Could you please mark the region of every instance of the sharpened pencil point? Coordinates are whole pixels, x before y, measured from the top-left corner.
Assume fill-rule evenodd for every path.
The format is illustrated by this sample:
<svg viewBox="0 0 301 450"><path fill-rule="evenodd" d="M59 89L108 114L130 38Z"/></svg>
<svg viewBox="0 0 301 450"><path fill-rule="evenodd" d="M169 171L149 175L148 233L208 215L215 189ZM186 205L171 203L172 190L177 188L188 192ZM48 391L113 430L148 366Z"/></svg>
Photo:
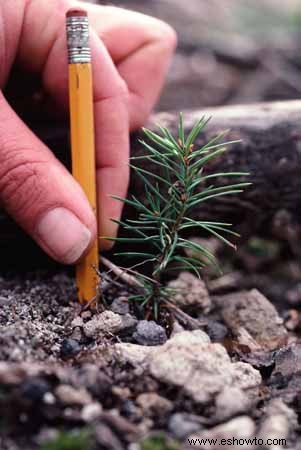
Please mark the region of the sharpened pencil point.
<svg viewBox="0 0 301 450"><path fill-rule="evenodd" d="M87 17L87 12L85 10L79 9L71 9L66 13L66 17Z"/></svg>

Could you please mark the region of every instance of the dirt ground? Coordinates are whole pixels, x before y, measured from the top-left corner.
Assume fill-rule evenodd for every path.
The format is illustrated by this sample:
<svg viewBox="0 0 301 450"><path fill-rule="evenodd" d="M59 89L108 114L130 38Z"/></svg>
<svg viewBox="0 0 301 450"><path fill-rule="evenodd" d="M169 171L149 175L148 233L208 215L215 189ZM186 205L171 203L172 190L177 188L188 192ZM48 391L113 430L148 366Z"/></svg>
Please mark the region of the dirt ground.
<svg viewBox="0 0 301 450"><path fill-rule="evenodd" d="M102 288L105 302L96 311L82 308L77 302L72 271L51 264L1 215L2 240L0 247L2 255L0 286L0 450L123 450L148 450L187 449L192 446L189 439L262 439L247 446L230 444L226 447L199 443L199 448L300 449L301 355L300 337L301 329L301 261L288 242L254 235L234 253L215 240L193 235L192 239L199 240L216 254L223 269L222 276L210 267L204 270L201 281L189 273L178 273L169 283L180 290L157 323L145 320L138 308L127 301L134 288L112 273L103 274ZM198 107L272 100L301 98L299 26L301 22L299 1L262 0L257 2L191 0L184 3L178 0L125 0L111 3L149 13L173 23L179 34L179 45L158 110L180 110ZM33 97L21 98L9 88L8 92L21 114L42 136L46 126L32 114L28 117L25 113ZM60 129L52 122L45 129L49 140L61 142ZM278 440L278 445L267 444L267 439Z"/></svg>

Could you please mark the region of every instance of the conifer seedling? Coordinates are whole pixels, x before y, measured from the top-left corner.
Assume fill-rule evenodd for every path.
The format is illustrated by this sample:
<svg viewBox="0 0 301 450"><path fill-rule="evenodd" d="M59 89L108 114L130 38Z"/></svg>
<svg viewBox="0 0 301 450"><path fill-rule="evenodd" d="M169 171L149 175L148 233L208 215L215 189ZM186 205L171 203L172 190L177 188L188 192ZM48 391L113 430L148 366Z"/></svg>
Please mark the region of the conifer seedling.
<svg viewBox="0 0 301 450"><path fill-rule="evenodd" d="M226 132L221 133L199 148L195 144L198 137L203 131L210 119L204 117L199 120L187 136L185 136L182 113L179 116L178 137L173 137L167 128L159 126L160 135L144 128L145 139L140 141L145 150L145 155L131 158L131 167L142 181L145 191L144 202L132 195L127 199L113 196L118 200L133 207L137 212L137 218L114 221L127 231L128 236L110 239L127 244L127 251L116 254L121 257L140 259L139 263L127 270L138 278L143 288L129 299L140 303L142 309L152 312L152 317L157 318L160 306L166 300L172 301L173 291L162 283L164 275L172 271L186 270L191 271L199 277L202 269L208 263L218 265L215 257L205 247L186 238L187 230L192 229L214 236L233 248L236 246L228 239L228 235L239 236L231 228L231 223L194 220L194 209L202 203L217 197L240 194L251 182L231 182L222 186L213 184L219 178L238 179L249 174L239 172L217 173L210 173L204 170L207 164L227 151L229 144L234 144L240 141L222 142ZM134 267L141 267L146 264L151 264L152 270L151 277L142 273L133 272ZM146 243L151 250L146 253L142 250L137 252L131 251L131 245L138 243L144 248ZM159 174L147 170L151 163L160 167ZM196 253L202 257L187 256Z"/></svg>

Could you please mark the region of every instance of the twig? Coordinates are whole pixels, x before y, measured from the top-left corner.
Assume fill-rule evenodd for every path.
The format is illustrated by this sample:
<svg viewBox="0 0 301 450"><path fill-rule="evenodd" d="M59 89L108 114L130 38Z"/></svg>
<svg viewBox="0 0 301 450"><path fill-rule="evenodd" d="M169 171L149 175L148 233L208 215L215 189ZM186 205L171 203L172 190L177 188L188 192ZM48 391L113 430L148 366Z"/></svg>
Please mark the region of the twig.
<svg viewBox="0 0 301 450"><path fill-rule="evenodd" d="M142 288L144 287L142 283L134 276L127 273L127 269L123 269L117 266L106 258L102 256L100 259L101 263L102 263L119 278L129 285L137 288Z"/></svg>

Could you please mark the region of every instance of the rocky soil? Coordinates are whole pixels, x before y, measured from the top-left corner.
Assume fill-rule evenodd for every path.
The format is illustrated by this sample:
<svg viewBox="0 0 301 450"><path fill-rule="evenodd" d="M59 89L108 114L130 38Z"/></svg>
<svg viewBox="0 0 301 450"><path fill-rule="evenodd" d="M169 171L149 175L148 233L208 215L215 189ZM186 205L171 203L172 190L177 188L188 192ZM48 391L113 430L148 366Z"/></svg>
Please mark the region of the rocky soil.
<svg viewBox="0 0 301 450"><path fill-rule="evenodd" d="M202 241L219 259L224 274L219 275L210 267L202 273L202 281L187 273L179 273L168 283L180 290L157 323L145 320L138 308L127 300L132 289L123 279L105 276L102 285L105 303L96 310L83 309L77 302L72 274L61 268L41 269L28 272L28 265L36 266L31 247L24 251L1 235L0 322L0 450L178 450L191 448L188 438L286 439L286 445L251 445L243 447L230 444L228 448L301 450L300 408L301 402L301 258L286 242L253 237L232 254L214 239ZM239 7L242 2L160 0L111 2L158 16L174 24L180 36L179 48L157 109L179 109L263 100L300 98L300 41L298 37L298 1L292 0L286 2L266 0L256 2L246 1L247 10ZM39 120L41 104L28 120L38 133L44 125ZM14 102L23 118L31 109L24 97ZM215 450L216 446L208 444L198 448ZM47 130L55 140L58 129ZM18 94L13 84L12 92Z"/></svg>
<svg viewBox="0 0 301 450"><path fill-rule="evenodd" d="M285 260L281 246L265 240L250 241L235 255L231 255L216 241L211 239L204 243L215 250L225 268L225 274L219 275L210 267L203 274L204 281L184 271L168 283L179 290L166 314L170 320L157 323L145 320L139 313L139 309L128 301L129 292L133 290L124 280L105 277L103 282L105 306L92 311L78 305L72 275L65 273L36 273L14 276L7 274L0 279L0 450L97 449L185 449L189 447L189 439L224 438L286 439L286 449L300 449L299 423L301 383L300 306L300 265L293 259ZM208 444L198 446L205 449L217 448ZM261 445L246 448L263 449Z"/></svg>

